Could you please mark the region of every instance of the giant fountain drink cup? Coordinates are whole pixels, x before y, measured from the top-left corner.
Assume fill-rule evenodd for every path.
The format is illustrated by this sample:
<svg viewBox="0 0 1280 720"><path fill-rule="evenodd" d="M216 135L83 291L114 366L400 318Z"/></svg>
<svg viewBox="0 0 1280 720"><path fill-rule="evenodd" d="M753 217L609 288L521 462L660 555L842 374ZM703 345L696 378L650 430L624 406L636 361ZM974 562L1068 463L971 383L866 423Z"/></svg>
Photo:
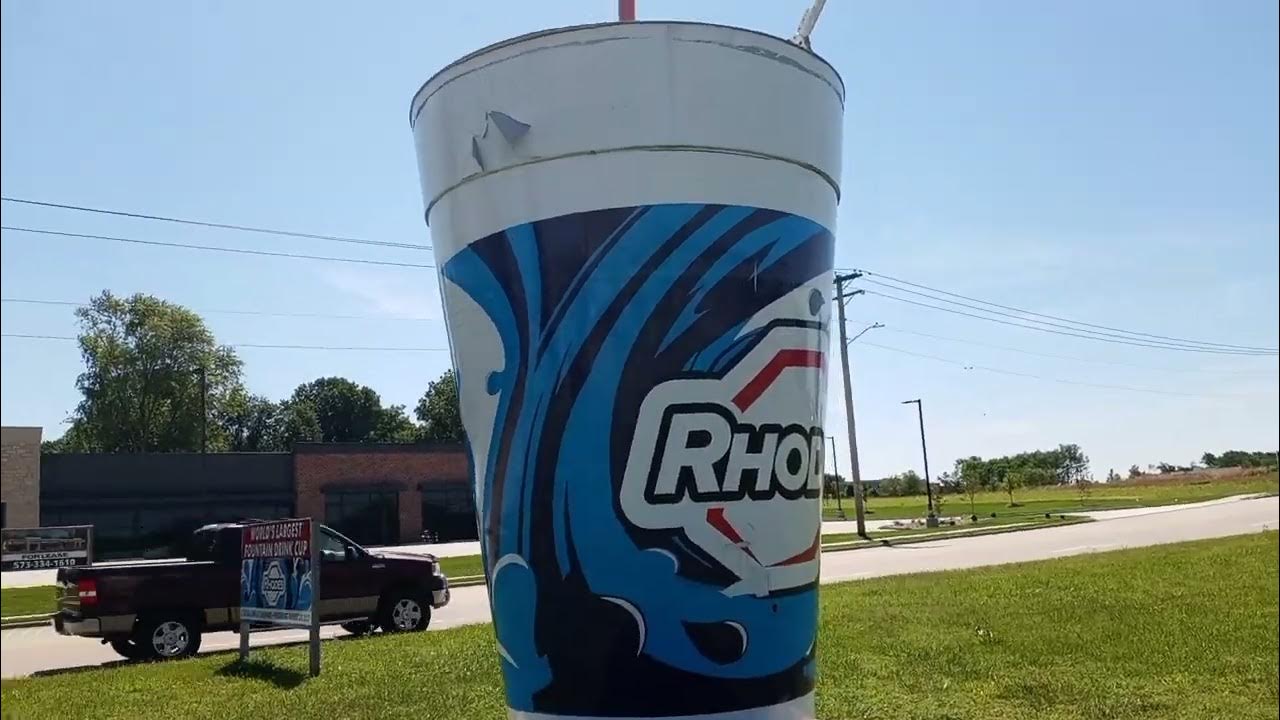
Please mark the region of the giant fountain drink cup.
<svg viewBox="0 0 1280 720"><path fill-rule="evenodd" d="M510 717L805 718L813 715L825 385L832 291L833 233L838 198L843 88L839 75L815 54L782 40L747 30L693 23L627 23L564 28L516 38L466 56L433 76L412 99L411 119L474 471L478 515L497 643Z"/></svg>

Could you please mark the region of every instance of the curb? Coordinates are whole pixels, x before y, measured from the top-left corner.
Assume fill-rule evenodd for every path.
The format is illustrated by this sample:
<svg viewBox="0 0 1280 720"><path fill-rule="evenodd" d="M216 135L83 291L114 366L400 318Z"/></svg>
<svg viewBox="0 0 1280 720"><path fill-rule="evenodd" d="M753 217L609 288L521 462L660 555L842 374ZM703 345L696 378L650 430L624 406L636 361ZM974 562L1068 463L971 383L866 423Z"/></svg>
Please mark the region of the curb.
<svg viewBox="0 0 1280 720"><path fill-rule="evenodd" d="M49 625L52 618L52 614L42 614L39 615L12 616L0 619L0 629L23 628L35 627Z"/></svg>
<svg viewBox="0 0 1280 720"><path fill-rule="evenodd" d="M1051 523L1021 523L968 530L960 529L949 532L922 534L918 536L905 536L897 539L891 538L849 541L822 546L822 552L842 551L887 546L906 545L941 540L977 537L1053 528L1085 523L1094 522L1091 518L1068 515L1066 519Z"/></svg>

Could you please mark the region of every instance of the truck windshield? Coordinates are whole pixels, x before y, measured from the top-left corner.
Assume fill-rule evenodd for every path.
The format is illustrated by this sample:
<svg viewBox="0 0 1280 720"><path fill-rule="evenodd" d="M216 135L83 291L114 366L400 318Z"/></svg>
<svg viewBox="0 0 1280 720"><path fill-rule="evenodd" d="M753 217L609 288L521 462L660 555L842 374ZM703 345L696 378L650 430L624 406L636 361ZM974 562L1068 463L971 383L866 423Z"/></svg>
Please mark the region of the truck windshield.
<svg viewBox="0 0 1280 720"><path fill-rule="evenodd" d="M229 532L214 529L202 529L196 531L192 536L187 553L187 560L194 561L239 562L239 530L233 530Z"/></svg>
<svg viewBox="0 0 1280 720"><path fill-rule="evenodd" d="M320 527L320 549L323 556L327 559L341 559L346 557L348 547L353 548L357 555L363 555L366 551L356 543L327 527Z"/></svg>

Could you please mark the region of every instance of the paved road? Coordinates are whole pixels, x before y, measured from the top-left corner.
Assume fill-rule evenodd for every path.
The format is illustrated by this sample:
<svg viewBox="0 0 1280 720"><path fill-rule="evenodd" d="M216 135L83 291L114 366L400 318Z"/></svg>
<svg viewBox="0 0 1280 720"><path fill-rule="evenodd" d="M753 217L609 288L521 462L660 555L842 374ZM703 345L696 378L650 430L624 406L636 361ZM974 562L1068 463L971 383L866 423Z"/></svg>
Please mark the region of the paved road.
<svg viewBox="0 0 1280 720"><path fill-rule="evenodd" d="M1116 549L1241 534L1280 528L1280 504L1275 497L1174 506L1140 514L1122 511L1099 512L1100 522L1028 531L1015 534L938 540L898 547L880 547L828 554L822 560L822 583L908 573L955 569L1052 558ZM108 648L90 639L60 637L46 627L3 631L0 641L0 677L16 677L53 669L105 664L119 660ZM431 628L440 629L490 621L485 586L455 589L452 604L436 613ZM302 630L255 634L254 645L302 641L306 636ZM235 633L216 633L205 638L202 651L231 650L239 645ZM325 628L325 638L345 634L335 628Z"/></svg>

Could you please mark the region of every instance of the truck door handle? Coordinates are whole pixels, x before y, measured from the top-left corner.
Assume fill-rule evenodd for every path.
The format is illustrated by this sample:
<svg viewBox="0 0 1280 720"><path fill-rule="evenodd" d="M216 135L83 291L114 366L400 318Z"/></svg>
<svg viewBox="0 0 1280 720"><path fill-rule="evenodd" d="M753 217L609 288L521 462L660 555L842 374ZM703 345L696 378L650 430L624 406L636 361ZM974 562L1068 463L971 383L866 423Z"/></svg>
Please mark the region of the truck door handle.
<svg viewBox="0 0 1280 720"><path fill-rule="evenodd" d="M381 563L377 563L370 566L374 569L381 569L385 568L385 564Z"/></svg>

